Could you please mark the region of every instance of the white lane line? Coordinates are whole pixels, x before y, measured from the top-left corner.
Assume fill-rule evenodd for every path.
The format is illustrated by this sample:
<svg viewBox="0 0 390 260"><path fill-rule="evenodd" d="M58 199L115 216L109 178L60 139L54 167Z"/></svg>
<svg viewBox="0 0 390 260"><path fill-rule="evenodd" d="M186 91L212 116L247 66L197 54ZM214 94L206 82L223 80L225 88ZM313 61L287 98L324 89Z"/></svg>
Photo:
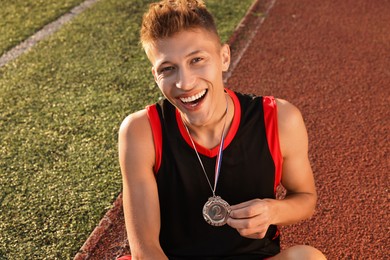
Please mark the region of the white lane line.
<svg viewBox="0 0 390 260"><path fill-rule="evenodd" d="M59 30L62 26L87 9L100 0L85 0L84 2L70 10L69 12L63 15L56 20L46 25L40 30L7 52L3 54L0 58L0 67L4 66L9 62L15 59L24 53L28 51L40 41Z"/></svg>

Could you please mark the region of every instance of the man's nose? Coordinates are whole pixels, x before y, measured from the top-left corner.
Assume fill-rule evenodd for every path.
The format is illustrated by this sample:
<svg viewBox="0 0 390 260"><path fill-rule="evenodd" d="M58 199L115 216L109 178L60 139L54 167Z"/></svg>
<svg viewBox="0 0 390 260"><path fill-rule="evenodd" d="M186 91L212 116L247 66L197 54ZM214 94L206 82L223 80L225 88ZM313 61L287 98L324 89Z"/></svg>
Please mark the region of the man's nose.
<svg viewBox="0 0 390 260"><path fill-rule="evenodd" d="M196 78L193 72L190 70L186 68L180 68L178 73L177 74L176 86L181 89L186 90L192 89L195 85Z"/></svg>

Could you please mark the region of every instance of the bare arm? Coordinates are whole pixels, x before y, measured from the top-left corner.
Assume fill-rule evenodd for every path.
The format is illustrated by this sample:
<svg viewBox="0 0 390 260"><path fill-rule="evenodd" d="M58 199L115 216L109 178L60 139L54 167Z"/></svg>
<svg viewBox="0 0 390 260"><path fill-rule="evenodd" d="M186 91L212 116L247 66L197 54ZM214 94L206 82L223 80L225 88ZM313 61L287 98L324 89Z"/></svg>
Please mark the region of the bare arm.
<svg viewBox="0 0 390 260"><path fill-rule="evenodd" d="M286 101L281 100L277 100L278 108L278 119L280 144L283 156L282 183L287 191L286 198L280 201L275 209L275 216L273 222L278 225L286 225L295 223L301 220L307 219L313 215L317 199L317 195L312 171L308 156L308 138L306 128L300 112L296 107Z"/></svg>
<svg viewBox="0 0 390 260"><path fill-rule="evenodd" d="M242 236L253 238L260 238L264 237L269 225L285 225L292 224L310 217L314 212L317 196L315 188L313 175L308 157L308 139L306 129L300 112L294 105L282 100L277 100L278 110L278 123L280 144L283 157L282 182L287 191L286 198L282 200L266 199L261 200L259 199L248 201L237 205L233 205L228 224L237 229Z"/></svg>
<svg viewBox="0 0 390 260"><path fill-rule="evenodd" d="M141 111L131 115L124 120L120 128L118 146L123 185L123 203L125 218L126 228L133 259L167 259L162 250L159 243L160 221L160 213L157 186L153 170L155 159L154 143L150 125L147 117L146 110Z"/></svg>

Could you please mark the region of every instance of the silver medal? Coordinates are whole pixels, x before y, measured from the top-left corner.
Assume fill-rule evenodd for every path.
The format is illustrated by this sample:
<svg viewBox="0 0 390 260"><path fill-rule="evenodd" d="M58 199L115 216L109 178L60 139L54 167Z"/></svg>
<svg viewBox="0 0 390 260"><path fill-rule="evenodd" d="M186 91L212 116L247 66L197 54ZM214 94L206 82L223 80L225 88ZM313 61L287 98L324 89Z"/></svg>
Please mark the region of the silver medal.
<svg viewBox="0 0 390 260"><path fill-rule="evenodd" d="M228 101L226 98L226 108L224 116L225 120L222 131L221 136L221 142L220 140L218 155L216 161L215 174L214 187L212 187L204 166L195 145L187 126L183 123L185 127L189 137L205 176L212 192L213 196L208 199L203 208L203 216L207 223L213 226L221 226L225 225L229 216L231 210L229 204L224 200L220 197L215 195L218 180L221 167L222 158L224 143L224 135L227 117L228 111Z"/></svg>
<svg viewBox="0 0 390 260"><path fill-rule="evenodd" d="M218 196L214 196L216 197L210 197L203 207L203 216L207 223L208 223L213 226L221 226L225 225L229 216L231 210L230 209L230 205L224 200L220 197Z"/></svg>

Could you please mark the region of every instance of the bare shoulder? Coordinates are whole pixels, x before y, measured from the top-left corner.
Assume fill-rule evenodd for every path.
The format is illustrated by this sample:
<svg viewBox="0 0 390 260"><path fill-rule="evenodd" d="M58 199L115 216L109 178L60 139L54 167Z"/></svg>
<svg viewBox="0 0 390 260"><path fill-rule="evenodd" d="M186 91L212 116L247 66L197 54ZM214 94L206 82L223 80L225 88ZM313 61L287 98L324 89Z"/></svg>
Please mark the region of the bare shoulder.
<svg viewBox="0 0 390 260"><path fill-rule="evenodd" d="M294 126L298 125L303 123L303 119L300 111L296 106L289 102L283 99L276 99L278 111L278 122L279 127Z"/></svg>
<svg viewBox="0 0 390 260"><path fill-rule="evenodd" d="M138 111L127 116L122 122L120 126L119 133L121 135L122 135L126 136L130 134L134 131L138 132L138 129L142 130L147 130L147 128L150 128L146 110L144 109L139 111Z"/></svg>
<svg viewBox="0 0 390 260"><path fill-rule="evenodd" d="M282 152L284 156L290 153L296 152L296 148L307 149L307 133L304 121L301 113L299 109L288 101L281 99L276 99L278 111L278 124L280 144Z"/></svg>
<svg viewBox="0 0 390 260"><path fill-rule="evenodd" d="M153 143L152 132L146 109L138 111L127 116L123 121L119 129L119 144L126 142L132 142L136 143L140 142L146 145Z"/></svg>
<svg viewBox="0 0 390 260"><path fill-rule="evenodd" d="M119 158L123 174L125 172L130 172L130 169L139 169L140 171L151 170L154 164L154 145L152 131L147 114L145 109L131 114L125 118L121 124L119 131L118 142Z"/></svg>

